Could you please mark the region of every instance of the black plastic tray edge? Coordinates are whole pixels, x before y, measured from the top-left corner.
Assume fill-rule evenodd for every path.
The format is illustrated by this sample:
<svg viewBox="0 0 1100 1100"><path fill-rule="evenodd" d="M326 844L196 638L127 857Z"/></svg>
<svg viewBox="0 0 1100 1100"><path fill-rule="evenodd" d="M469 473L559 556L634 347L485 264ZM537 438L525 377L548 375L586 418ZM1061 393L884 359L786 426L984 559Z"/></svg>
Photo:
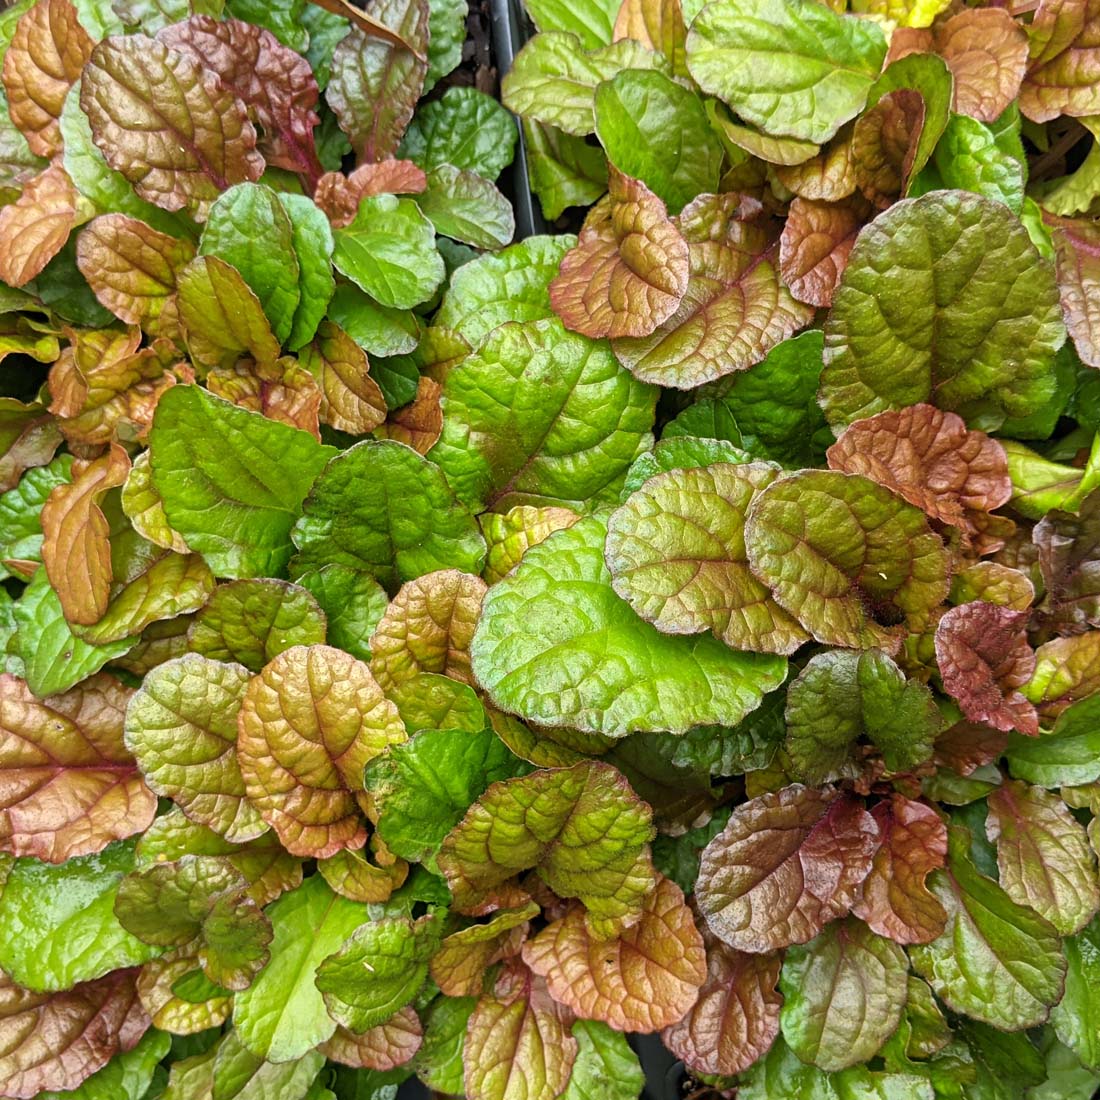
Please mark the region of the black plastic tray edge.
<svg viewBox="0 0 1100 1100"><path fill-rule="evenodd" d="M530 29L521 0L490 0L492 50L499 77L503 78L511 68L515 57L530 36ZM512 169L512 197L516 226L515 240L520 241L530 236L546 232L546 225L535 197L531 191L526 154L526 144L522 126L517 117L518 143Z"/></svg>

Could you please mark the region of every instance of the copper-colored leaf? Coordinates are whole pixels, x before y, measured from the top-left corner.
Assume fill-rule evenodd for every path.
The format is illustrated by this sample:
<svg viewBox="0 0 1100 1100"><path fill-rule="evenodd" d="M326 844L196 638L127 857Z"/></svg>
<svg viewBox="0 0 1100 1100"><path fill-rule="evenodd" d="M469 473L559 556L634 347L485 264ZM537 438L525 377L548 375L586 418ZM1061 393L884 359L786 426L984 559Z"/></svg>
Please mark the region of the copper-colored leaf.
<svg viewBox="0 0 1100 1100"><path fill-rule="evenodd" d="M123 742L123 718L131 691L103 672L66 693L39 702L21 679L0 674L0 850L56 863L100 850L110 843L144 830L153 819L157 803Z"/></svg>
<svg viewBox="0 0 1100 1100"><path fill-rule="evenodd" d="M870 201L881 207L887 206L907 189L925 119L925 103L920 93L912 89L902 88L886 94L856 122L852 137L851 155L857 186Z"/></svg>
<svg viewBox="0 0 1100 1100"><path fill-rule="evenodd" d="M875 805L871 812L881 831L881 843L852 910L876 932L899 943L927 943L942 933L946 920L946 911L925 884L926 875L945 864L947 848L946 828L938 813L925 803L911 800L895 792L890 798Z"/></svg>
<svg viewBox="0 0 1100 1100"><path fill-rule="evenodd" d="M1029 609L1036 596L1034 585L1029 577L1021 571L991 560L983 560L958 571L953 578L949 600L955 604L982 600L1021 611Z"/></svg>
<svg viewBox="0 0 1100 1100"><path fill-rule="evenodd" d="M60 164L53 164L27 183L17 200L0 209L0 280L16 288L33 279L64 246L76 221L78 195L68 175Z"/></svg>
<svg viewBox="0 0 1100 1100"><path fill-rule="evenodd" d="M419 1018L411 1006L404 1006L388 1020L359 1035L339 1026L333 1037L320 1045L317 1050L333 1061L358 1068L383 1072L407 1063L420 1048L423 1033Z"/></svg>
<svg viewBox="0 0 1100 1100"><path fill-rule="evenodd" d="M857 184L852 153L853 122L845 125L825 148L816 156L798 165L792 166L778 166L775 170L781 183L800 197L816 201L839 202L856 192Z"/></svg>
<svg viewBox="0 0 1100 1100"><path fill-rule="evenodd" d="M1080 506L1078 514L1060 511L1051 511L1033 528L1033 541L1038 551L1039 568L1047 591L1040 609L1050 617L1060 633L1069 634L1081 633L1090 626L1100 626L1100 491L1093 490Z"/></svg>
<svg viewBox="0 0 1100 1100"><path fill-rule="evenodd" d="M707 975L695 1004L682 1019L662 1032L662 1042L692 1071L699 1074L732 1075L742 1072L768 1051L779 1032L779 1012L783 997L776 990L782 959L780 953L752 954L735 951L708 934L706 938Z"/></svg>
<svg viewBox="0 0 1100 1100"><path fill-rule="evenodd" d="M725 829L709 843L702 855L695 897L714 934L737 950L764 952L813 939L829 921L848 912L858 893L858 887L870 869L879 838L878 824L856 799L827 787L819 789L793 785L746 802L733 812Z"/></svg>
<svg viewBox="0 0 1100 1100"><path fill-rule="evenodd" d="M516 959L501 975L492 994L482 995L468 1021L463 1057L465 1094L471 1100L549 1100L565 1092L579 1046L570 1033L573 1015L550 997L543 981Z"/></svg>
<svg viewBox="0 0 1100 1100"><path fill-rule="evenodd" d="M472 925L447 937L433 956L430 965L432 979L447 996L474 996L481 993L486 970L494 963L518 955L527 937L530 919L539 914L539 905L533 901L522 907L497 910L487 923Z"/></svg>
<svg viewBox="0 0 1100 1100"><path fill-rule="evenodd" d="M848 255L863 224L871 218L871 205L859 194L837 203L827 203L796 197L791 204L780 240L780 271L793 296L800 301L822 308L831 307L833 294L847 263Z"/></svg>
<svg viewBox="0 0 1100 1100"><path fill-rule="evenodd" d="M394 890L404 884L409 868L407 862L392 856L375 832L369 846L377 862L372 862L368 855L368 848L353 850L345 849L318 861L318 870L335 893L354 901L376 905L388 900Z"/></svg>
<svg viewBox="0 0 1100 1100"><path fill-rule="evenodd" d="M442 431L443 419L441 400L442 386L428 376L421 376L418 382L417 395L411 403L391 413L384 424L376 430L375 437L393 439L403 443L422 454L426 454L438 440Z"/></svg>
<svg viewBox="0 0 1100 1100"><path fill-rule="evenodd" d="M15 487L25 469L48 464L63 440L55 420L42 405L36 403L24 404L13 398L0 398L0 493Z"/></svg>
<svg viewBox="0 0 1100 1100"><path fill-rule="evenodd" d="M134 1048L151 1023L137 997L135 982L138 973L136 969L117 970L97 980L83 983L66 992L47 994L34 993L16 986L10 979L0 974L0 1089L6 1097L27 1100L44 1091L72 1091L118 1053Z"/></svg>
<svg viewBox="0 0 1100 1100"><path fill-rule="evenodd" d="M314 340L299 352L301 365L310 370L318 382L321 390L320 418L323 422L343 431L355 434L370 432L381 424L386 414L385 399L378 385L369 375L370 366L366 353L345 331L332 321L321 321Z"/></svg>
<svg viewBox="0 0 1100 1100"><path fill-rule="evenodd" d="M1017 97L1028 64L1028 38L1024 28L1003 7L967 8L927 30L904 27L898 28L891 38L887 64L913 52L934 52L943 58L954 78L954 110L987 123L995 121Z"/></svg>
<svg viewBox="0 0 1100 1100"><path fill-rule="evenodd" d="M371 640L371 672L385 691L424 672L441 674L464 683L473 683L469 649L486 589L485 583L478 577L453 569L429 573L402 586L380 621Z"/></svg>
<svg viewBox="0 0 1100 1100"><path fill-rule="evenodd" d="M943 523L958 527L983 549L980 516L1008 502L1012 489L1005 452L1000 444L980 431L968 429L962 417L927 404L916 404L897 411L887 411L851 424L827 453L829 468L862 475L878 482Z"/></svg>
<svg viewBox="0 0 1100 1100"><path fill-rule="evenodd" d="M249 108L262 133L257 145L270 164L305 176L314 182L323 174L314 145L313 129L319 120L316 110L320 92L308 60L284 45L266 28L236 19L217 20L206 14L196 14L180 22L168 25L156 35L159 41L190 58L198 65L217 74L222 83Z"/></svg>
<svg viewBox="0 0 1100 1100"><path fill-rule="evenodd" d="M42 509L41 520L44 536L42 557L51 584L59 598L66 617L71 623L95 624L107 610L112 576L108 520L99 507L99 501L105 492L124 483L131 467L125 450L113 443L105 455L91 462L74 462L72 482L55 487Z"/></svg>
<svg viewBox="0 0 1100 1100"><path fill-rule="evenodd" d="M256 149L256 133L243 103L224 85L214 71L205 69L187 56L141 34L107 38L96 46L84 71L79 102L91 125L93 138L110 165L131 181L140 196L168 210L191 209L200 219L217 196L234 183L258 179L264 168L264 159Z"/></svg>
<svg viewBox="0 0 1100 1100"><path fill-rule="evenodd" d="M523 959L534 972L545 977L551 995L579 1016L602 1021L621 1031L653 1032L676 1022L692 1007L707 973L703 942L679 886L663 876L645 902L640 921L614 939L601 942L592 939L586 927L583 906L573 906L564 917L551 923L523 948Z"/></svg>
<svg viewBox="0 0 1100 1100"><path fill-rule="evenodd" d="M1007 740L1007 733L985 724L960 720L941 733L936 742L934 759L937 765L949 768L963 776L968 776L979 768L996 760L1003 754Z"/></svg>
<svg viewBox="0 0 1100 1100"><path fill-rule="evenodd" d="M550 302L567 327L591 337L646 336L674 314L687 289L689 274L688 244L672 219L668 215L664 203L641 182L630 178L611 166L609 170L609 197L590 211L576 247L563 257L559 274L550 285Z"/></svg>
<svg viewBox="0 0 1100 1100"><path fill-rule="evenodd" d="M137 982L137 990L142 1006L152 1019L153 1027L178 1035L188 1035L219 1026L228 1018L233 1004L232 996L227 993L199 1002L188 1001L173 993L172 987L176 982L199 969L199 963L195 954L185 948L162 955L141 967Z"/></svg>
<svg viewBox="0 0 1100 1100"><path fill-rule="evenodd" d="M1055 250L1055 263L1063 316L1081 360L1089 366L1100 368L1100 227L1091 221L1061 219L1050 227Z"/></svg>
<svg viewBox="0 0 1100 1100"><path fill-rule="evenodd" d="M420 194L427 188L427 178L423 170L411 161L389 158L380 161L361 165L346 177L340 172L326 172L318 181L314 195L315 204L328 216L334 227L344 227L354 221L361 198L384 193L395 194Z"/></svg>
<svg viewBox="0 0 1100 1100"><path fill-rule="evenodd" d="M40 156L51 157L62 148L59 120L68 91L77 80L95 44L79 22L77 11L69 0L39 0L17 21L11 42L4 56L2 74L11 119L23 134L32 151Z"/></svg>
<svg viewBox="0 0 1100 1100"><path fill-rule="evenodd" d="M115 213L98 216L82 230L77 241L77 265L100 303L126 323L138 325L153 333L161 331L160 319L175 292L177 271L194 256L194 248L190 241L169 236L134 218Z"/></svg>
<svg viewBox="0 0 1100 1100"><path fill-rule="evenodd" d="M778 225L759 219L759 204L734 192L720 195L701 195L686 206L676 221L688 247L690 276L684 296L673 313L648 336L615 339L612 346L617 358L643 381L689 389L760 362L772 348L812 320L813 310L795 300L782 284L775 263Z"/></svg>
<svg viewBox="0 0 1100 1100"><path fill-rule="evenodd" d="M679 0L624 0L616 16L613 32L613 41L631 39L667 57L677 75L687 76L686 59L686 25Z"/></svg>
<svg viewBox="0 0 1100 1100"><path fill-rule="evenodd" d="M957 700L965 716L973 721L987 723L1003 731L1014 730L1033 736L1038 733L1038 718L1034 706L1017 690L1030 679L1035 667L1035 656L1026 636L1027 614L977 600L951 609L941 619L935 634L936 655L945 690Z"/></svg>
<svg viewBox="0 0 1100 1100"><path fill-rule="evenodd" d="M322 393L313 375L291 357L284 357L269 366L262 367L248 360L241 360L233 368L210 371L206 380L208 390L234 404L306 431L319 440L319 415L322 399Z"/></svg>
<svg viewBox="0 0 1100 1100"><path fill-rule="evenodd" d="M1040 0L1029 29L1030 59L1027 73L1020 91L1019 101L1021 111L1034 122L1047 122L1062 114L1080 117L1100 114L1100 3L1095 0Z"/></svg>
<svg viewBox="0 0 1100 1100"><path fill-rule="evenodd" d="M248 797L292 854L322 858L346 849L360 848L368 837L361 815L364 765L388 745L404 741L407 735L394 706L383 695L367 666L339 649L319 645L292 647L275 658L249 683L238 717L238 755Z"/></svg>

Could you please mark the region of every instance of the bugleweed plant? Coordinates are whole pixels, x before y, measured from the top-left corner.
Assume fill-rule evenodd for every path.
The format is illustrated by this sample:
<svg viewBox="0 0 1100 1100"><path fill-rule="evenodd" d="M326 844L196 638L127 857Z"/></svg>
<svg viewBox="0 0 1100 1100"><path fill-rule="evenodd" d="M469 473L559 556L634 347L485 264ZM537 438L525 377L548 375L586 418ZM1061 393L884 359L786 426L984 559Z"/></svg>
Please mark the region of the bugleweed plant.
<svg viewBox="0 0 1100 1100"><path fill-rule="evenodd" d="M480 1100L635 1100L644 1081L626 1033L655 1033L688 1070L693 1095L758 1100L1084 1100L1100 1080L1100 228L1100 4L1079 0L973 7L937 0L713 0L528 0L538 32L503 82L504 102L520 116L542 211L581 230L514 243L511 210L494 182L510 161L517 129L505 108L452 73L463 55L465 0L383 0L367 14L335 0L36 0L0 14L4 110L0 117L0 654L0 1096L17 1100L387 1100L413 1074L437 1094Z"/></svg>

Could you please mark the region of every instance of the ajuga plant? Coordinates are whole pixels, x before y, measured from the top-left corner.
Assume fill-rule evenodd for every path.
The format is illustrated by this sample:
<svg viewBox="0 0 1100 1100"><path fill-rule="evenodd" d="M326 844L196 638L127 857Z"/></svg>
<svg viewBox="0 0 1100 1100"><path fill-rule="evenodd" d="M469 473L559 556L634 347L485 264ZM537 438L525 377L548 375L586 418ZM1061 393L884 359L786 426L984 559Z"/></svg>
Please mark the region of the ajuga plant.
<svg viewBox="0 0 1100 1100"><path fill-rule="evenodd" d="M522 118L532 180L548 218L580 229L511 244L512 215L493 182L511 158L516 125L502 107L458 77L466 5L459 0L384 0L368 14L332 1L36 0L0 15L5 111L0 114L0 550L0 1096L14 1100L387 1100L414 1074L437 1095L482 1100L635 1100L644 1082L628 1033L656 1034L685 1069L691 1094L752 1100L1085 1100L1100 1082L1100 238L1100 7L1092 0L972 7L935 0L860 0L851 12L809 0L529 0L537 33L504 81L504 102Z"/></svg>

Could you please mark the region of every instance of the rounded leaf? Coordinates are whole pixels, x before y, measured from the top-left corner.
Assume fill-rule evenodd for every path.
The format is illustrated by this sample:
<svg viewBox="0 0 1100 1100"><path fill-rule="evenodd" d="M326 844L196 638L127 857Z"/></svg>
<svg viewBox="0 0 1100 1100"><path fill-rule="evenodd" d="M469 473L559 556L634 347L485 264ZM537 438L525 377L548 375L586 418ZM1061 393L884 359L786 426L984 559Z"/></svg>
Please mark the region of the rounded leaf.
<svg viewBox="0 0 1100 1100"><path fill-rule="evenodd" d="M707 972L703 942L679 886L663 876L645 902L640 919L615 938L601 943L589 935L582 906L573 907L560 919L553 922L523 946L523 960L546 980L551 996L583 1018L600 1020L621 1031L654 1032L679 1020L695 1002Z"/></svg>
<svg viewBox="0 0 1100 1100"><path fill-rule="evenodd" d="M821 377L821 401L829 422L835 425L933 399L938 406L997 425L1006 416L1026 416L1049 400L1054 391L1053 354L1065 340L1052 264L1040 257L1020 221L1003 204L962 191L935 191L916 199L897 202L862 231L852 251L825 326L825 367Z"/></svg>
<svg viewBox="0 0 1100 1100"><path fill-rule="evenodd" d="M230 841L239 842L260 836L267 828L255 807L246 799L244 783L237 759L237 717L250 676L241 665L212 661L195 653L168 661L148 673L126 713L125 740L154 792L174 800L189 818L216 831Z"/></svg>
<svg viewBox="0 0 1100 1100"><path fill-rule="evenodd" d="M248 798L292 854L321 858L362 846L368 836L360 813L364 765L388 746L406 740L406 733L395 706L387 700L365 664L332 646L294 646L271 661L248 685L238 717L238 756Z"/></svg>
<svg viewBox="0 0 1100 1100"><path fill-rule="evenodd" d="M878 647L895 651L905 630L920 630L949 590L948 558L941 539L930 530L923 514L865 477L808 469L775 482L756 496L747 517L745 538L749 562L755 574L771 588L775 601L792 613L819 642L856 648Z"/></svg>

